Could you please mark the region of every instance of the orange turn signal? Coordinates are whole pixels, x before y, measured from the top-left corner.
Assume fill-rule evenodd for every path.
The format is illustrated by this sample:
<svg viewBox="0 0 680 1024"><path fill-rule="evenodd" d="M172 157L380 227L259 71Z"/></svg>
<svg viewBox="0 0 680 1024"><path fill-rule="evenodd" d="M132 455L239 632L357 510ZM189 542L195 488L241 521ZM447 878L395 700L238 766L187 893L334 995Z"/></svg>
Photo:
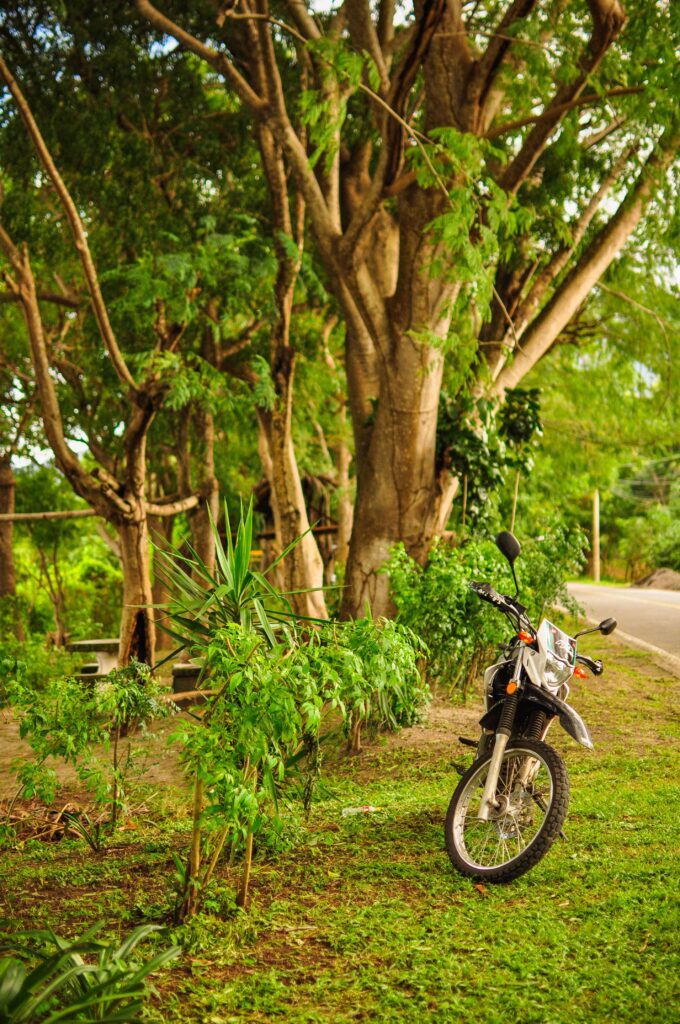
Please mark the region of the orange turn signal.
<svg viewBox="0 0 680 1024"><path fill-rule="evenodd" d="M584 679L588 677L587 673L582 667L576 666L573 671L573 677Z"/></svg>
<svg viewBox="0 0 680 1024"><path fill-rule="evenodd" d="M519 639L526 644L532 644L534 641L534 637L529 633L525 631L520 631L518 634Z"/></svg>
<svg viewBox="0 0 680 1024"><path fill-rule="evenodd" d="M510 681L507 685L506 689L506 693L510 695L515 693L518 687L518 683L515 681Z"/></svg>

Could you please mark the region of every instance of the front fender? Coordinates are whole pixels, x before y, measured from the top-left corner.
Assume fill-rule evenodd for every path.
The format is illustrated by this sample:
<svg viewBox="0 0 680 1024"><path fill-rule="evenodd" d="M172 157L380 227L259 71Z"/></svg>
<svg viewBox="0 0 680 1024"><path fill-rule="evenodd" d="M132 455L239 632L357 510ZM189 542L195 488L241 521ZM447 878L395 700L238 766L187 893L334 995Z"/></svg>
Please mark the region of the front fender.
<svg viewBox="0 0 680 1024"><path fill-rule="evenodd" d="M561 725L572 738L589 749L593 749L594 745L586 725L576 711L566 703L542 688L529 683L525 683L522 693L520 704L526 701L539 706L548 713L558 717ZM500 700L492 706L480 721L480 727L494 732L499 719L504 700Z"/></svg>

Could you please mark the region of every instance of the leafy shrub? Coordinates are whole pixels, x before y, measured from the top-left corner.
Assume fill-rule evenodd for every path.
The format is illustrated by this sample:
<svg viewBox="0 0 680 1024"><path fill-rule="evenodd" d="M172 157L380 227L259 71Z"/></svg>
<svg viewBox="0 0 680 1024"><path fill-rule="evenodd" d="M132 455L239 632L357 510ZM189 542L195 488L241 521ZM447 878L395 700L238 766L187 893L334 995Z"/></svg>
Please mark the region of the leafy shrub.
<svg viewBox="0 0 680 1024"><path fill-rule="evenodd" d="M420 673L420 662L426 651L425 643L406 625L387 619L373 620L367 618L354 621L330 624L321 630L319 658L327 667L333 666L338 674L338 692L347 730L353 733L349 749L358 752L358 729L364 722L374 729L395 729L413 724L420 718L429 698L429 690Z"/></svg>
<svg viewBox="0 0 680 1024"><path fill-rule="evenodd" d="M121 741L131 723L143 731L152 720L168 716L175 707L163 699L164 693L152 676L148 666L133 662L125 668L115 670L102 679L92 683L68 677L50 679L42 690L37 692L18 675L9 686L9 701L19 719L20 736L29 743L34 756L17 763L17 773L23 795L30 798L37 795L47 803L53 802L58 786L56 772L46 764L49 758L56 758L74 766L80 779L92 793L96 803L109 804L113 826L125 804L125 792L135 759L130 741L123 752ZM97 751L97 746L103 746L103 754Z"/></svg>
<svg viewBox="0 0 680 1024"><path fill-rule="evenodd" d="M148 989L146 977L179 955L179 947L170 947L146 961L139 960L134 951L139 942L160 929L149 925L138 927L120 944L95 940L95 935L103 927L101 922L74 940L63 939L50 930L31 930L0 937L0 951L16 954L0 959L0 1019L8 1024L54 1024L58 1021L114 1021L131 1024L138 1023Z"/></svg>
<svg viewBox="0 0 680 1024"><path fill-rule="evenodd" d="M280 835L286 783L303 775L303 802L308 809L320 767L319 742L324 716L337 709L349 727L351 722L356 732L364 720L391 727L412 722L425 702L427 690L421 680L417 662L421 646L407 628L391 622L364 622L328 624L304 636L287 630L284 641L270 645L265 634L234 622L216 631L204 652L212 690L204 714L181 721L173 739L179 740L183 765L194 782L194 834L190 861L185 869L180 864L176 918L191 916L202 902L223 847L228 846L231 860L243 852L243 867L237 903L246 906L253 839L265 829Z"/></svg>
<svg viewBox="0 0 680 1024"><path fill-rule="evenodd" d="M330 710L339 710L351 738L351 749L358 750L362 722L393 727L413 721L427 697L417 666L422 645L407 627L386 621L333 623L317 620L299 625L284 598L262 574L251 570L252 502L239 521L234 544L227 516L227 549L215 531L216 567L211 573L193 550L189 559L177 551L165 556L165 574L172 589L167 631L192 654L201 658L211 687L203 715L182 721L175 738L180 741L184 766L194 782L192 846L186 867L177 859L175 918L180 921L192 916L205 899L206 890L225 844L232 858L243 852L243 864L237 904L246 906L254 836L268 825L281 832L280 798L284 784L307 768L302 800L308 810L321 763L319 742L322 718Z"/></svg>
<svg viewBox="0 0 680 1024"><path fill-rule="evenodd" d="M507 621L489 605L479 600L469 587L470 580L489 581L501 592L515 593L508 564L491 540L473 540L461 547L452 547L441 541L436 542L424 568L409 557L401 544L393 551L388 567L399 621L409 626L426 644L430 652L427 667L428 680L459 688L464 695L470 682L497 644L508 636ZM520 582L520 594L532 620L537 623L549 605L559 602L570 605L564 580L583 564L586 538L579 530L568 531L563 525L554 524L543 536L526 542L516 566Z"/></svg>

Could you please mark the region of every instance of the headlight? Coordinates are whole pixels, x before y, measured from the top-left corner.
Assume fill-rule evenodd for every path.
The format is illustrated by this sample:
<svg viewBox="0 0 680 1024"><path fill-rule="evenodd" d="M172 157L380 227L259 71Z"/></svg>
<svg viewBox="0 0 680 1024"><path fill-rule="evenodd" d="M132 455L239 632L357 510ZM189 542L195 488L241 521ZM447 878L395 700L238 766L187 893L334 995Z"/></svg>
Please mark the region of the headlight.
<svg viewBox="0 0 680 1024"><path fill-rule="evenodd" d="M550 690L558 690L562 685L570 680L573 669L563 661L555 656L552 652L546 652L545 668L543 674L543 682Z"/></svg>

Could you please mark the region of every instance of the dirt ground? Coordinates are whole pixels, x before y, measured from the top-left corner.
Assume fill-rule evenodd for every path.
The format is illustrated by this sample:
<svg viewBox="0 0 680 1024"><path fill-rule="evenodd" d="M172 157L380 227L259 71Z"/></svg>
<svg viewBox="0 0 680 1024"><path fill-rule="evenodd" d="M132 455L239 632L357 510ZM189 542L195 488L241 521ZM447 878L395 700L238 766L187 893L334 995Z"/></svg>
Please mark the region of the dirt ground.
<svg viewBox="0 0 680 1024"><path fill-rule="evenodd" d="M175 725L175 720L165 720L153 730L144 735L136 734L129 741L138 756L139 780L153 786L169 783L177 785L182 778L177 749L168 745L168 737ZM10 708L0 709L0 801L13 798L17 790L16 775L12 765L19 759L31 758L31 749L28 743L19 737L19 727ZM79 790L81 785L73 768L51 758L47 764L54 769L61 784L70 792Z"/></svg>

